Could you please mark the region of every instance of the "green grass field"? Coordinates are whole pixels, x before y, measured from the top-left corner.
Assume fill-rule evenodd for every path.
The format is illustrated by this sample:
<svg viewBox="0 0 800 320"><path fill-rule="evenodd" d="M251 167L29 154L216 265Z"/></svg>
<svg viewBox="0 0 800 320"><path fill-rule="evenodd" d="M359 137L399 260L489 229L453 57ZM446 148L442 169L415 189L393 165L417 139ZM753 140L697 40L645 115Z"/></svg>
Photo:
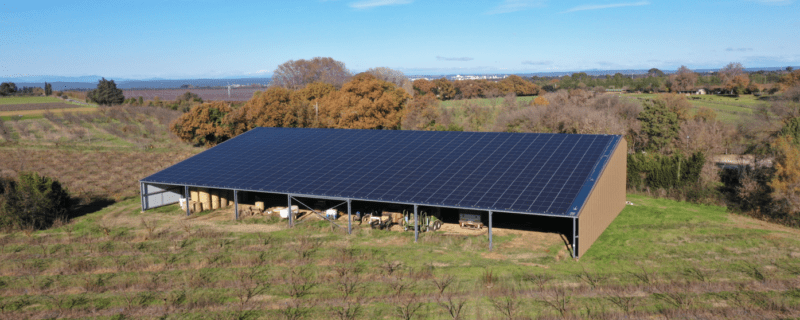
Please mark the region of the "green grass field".
<svg viewBox="0 0 800 320"><path fill-rule="evenodd" d="M0 97L0 105L9 104L37 104L44 103L65 102L59 98L53 97L29 96L13 96L11 97Z"/></svg>
<svg viewBox="0 0 800 320"><path fill-rule="evenodd" d="M768 105L768 103L757 99L759 98L752 95L743 95L739 97L728 97L712 95L693 95L687 99L695 108L692 112L696 112L699 108L703 107L711 109L717 112L717 119L729 123L735 123L741 121L745 116L750 115L759 107ZM653 99L658 97L658 94L626 94L622 97L634 98L640 101L643 99Z"/></svg>
<svg viewBox="0 0 800 320"><path fill-rule="evenodd" d="M695 318L712 319L791 318L800 316L800 231L726 213L725 208L628 195L634 206L628 206L580 261L565 258L565 244L531 240L537 237L498 231L494 251L488 252L486 235L449 235L440 232L421 235L419 243L413 243L413 234L357 228L352 236L332 229L326 221L306 221L291 229L278 219L252 218L237 222L230 221L230 214L217 211L187 218L176 205L139 213L139 199L126 200L51 230L3 235L0 250L0 307L4 318L193 318L305 319L338 318L345 312L359 319L450 319L454 306L461 305L462 319L547 318Z"/></svg>
<svg viewBox="0 0 800 320"><path fill-rule="evenodd" d="M441 101L441 106L445 108L461 107L467 102L475 104L479 106L498 106L502 104L504 98L502 96L494 98L479 98L463 100L451 100ZM528 103L537 97L535 96L524 96L522 97L517 97L517 103Z"/></svg>

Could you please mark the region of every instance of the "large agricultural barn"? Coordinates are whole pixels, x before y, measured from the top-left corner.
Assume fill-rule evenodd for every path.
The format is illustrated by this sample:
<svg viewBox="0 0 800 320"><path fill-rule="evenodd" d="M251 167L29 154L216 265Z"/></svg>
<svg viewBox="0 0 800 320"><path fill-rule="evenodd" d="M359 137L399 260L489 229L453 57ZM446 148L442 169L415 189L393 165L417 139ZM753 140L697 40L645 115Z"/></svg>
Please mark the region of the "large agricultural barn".
<svg viewBox="0 0 800 320"><path fill-rule="evenodd" d="M490 247L492 224L505 221L507 225L536 224L538 229L560 230L572 245L573 258L583 255L625 206L626 142L620 135L609 135L476 132L455 132L286 128L256 128L141 180L141 197L143 210L189 200L198 202L196 190L205 190L234 203L237 218L240 201L257 198L288 208L288 224L292 226L292 206L301 205L311 210L314 203L347 209L347 230L351 231L351 214L357 210L365 212L384 206L402 207L415 215L424 209L448 223L470 214L488 224Z"/></svg>

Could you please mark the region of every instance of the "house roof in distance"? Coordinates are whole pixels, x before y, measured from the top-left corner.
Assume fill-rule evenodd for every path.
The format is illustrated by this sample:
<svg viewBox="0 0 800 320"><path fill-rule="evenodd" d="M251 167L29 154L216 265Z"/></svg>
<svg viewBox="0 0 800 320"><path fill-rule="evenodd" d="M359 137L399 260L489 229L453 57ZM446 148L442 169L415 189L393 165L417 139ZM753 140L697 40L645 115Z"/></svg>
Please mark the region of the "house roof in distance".
<svg viewBox="0 0 800 320"><path fill-rule="evenodd" d="M576 217L622 136L611 135L478 132L457 132L288 128L256 128L145 178L141 182L288 194L304 196L401 203L541 215Z"/></svg>

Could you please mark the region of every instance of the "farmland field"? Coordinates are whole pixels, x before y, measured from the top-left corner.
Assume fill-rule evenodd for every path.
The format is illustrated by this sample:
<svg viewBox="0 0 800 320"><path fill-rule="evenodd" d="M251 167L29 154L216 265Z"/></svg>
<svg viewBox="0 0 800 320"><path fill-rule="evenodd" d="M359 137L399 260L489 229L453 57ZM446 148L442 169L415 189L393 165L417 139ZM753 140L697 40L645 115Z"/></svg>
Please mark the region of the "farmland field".
<svg viewBox="0 0 800 320"><path fill-rule="evenodd" d="M58 179L67 186L74 195L81 197L105 197L119 199L136 195L138 191L137 180L196 153L200 150L184 144L166 128L181 112L152 107L92 107L93 112L76 112L71 111L59 112L41 111L40 116L32 119L0 120L0 174L14 175L22 171L34 171Z"/></svg>
<svg viewBox="0 0 800 320"><path fill-rule="evenodd" d="M692 112L696 112L699 108L703 107L711 109L717 112L717 119L729 123L735 123L741 120L742 116L747 115L751 115L758 108L769 104L752 95L743 95L739 97L728 97L712 95L693 95L687 99L695 108ZM624 94L623 97L628 97L635 98L640 101L647 99L657 98L659 94Z"/></svg>
<svg viewBox="0 0 800 320"><path fill-rule="evenodd" d="M65 103L61 102L49 102L45 103L38 103L16 104L0 104L0 112L14 111L33 110L63 109L72 108L78 108L82 107L81 105Z"/></svg>
<svg viewBox="0 0 800 320"><path fill-rule="evenodd" d="M14 96L10 97L0 97L0 106L5 105L35 104L58 103L63 103L63 100L55 97L29 96Z"/></svg>
<svg viewBox="0 0 800 320"><path fill-rule="evenodd" d="M725 209L631 195L627 198L632 202L579 262L568 258L564 244L501 228L495 229L495 250L489 252L485 231L476 235L423 233L416 244L411 232L378 231L356 224L353 236L332 228L325 221L303 220L294 229L275 218L253 217L234 223L222 209L188 217L175 205L140 213L138 198L126 200L47 231L3 235L0 251L0 287L0 306L5 319L42 318L116 318L309 319L338 318L344 312L361 319L451 319L454 312L467 319L591 318L610 319L758 319L800 317L800 231L726 213Z"/></svg>
<svg viewBox="0 0 800 320"><path fill-rule="evenodd" d="M227 88L222 89L163 89L141 90L124 90L125 98L137 98L140 96L147 100L151 100L158 96L162 100L174 100L179 96L188 91L196 94L201 97L204 101L244 101L249 100L255 91L264 91L266 88L231 88L229 98Z"/></svg>

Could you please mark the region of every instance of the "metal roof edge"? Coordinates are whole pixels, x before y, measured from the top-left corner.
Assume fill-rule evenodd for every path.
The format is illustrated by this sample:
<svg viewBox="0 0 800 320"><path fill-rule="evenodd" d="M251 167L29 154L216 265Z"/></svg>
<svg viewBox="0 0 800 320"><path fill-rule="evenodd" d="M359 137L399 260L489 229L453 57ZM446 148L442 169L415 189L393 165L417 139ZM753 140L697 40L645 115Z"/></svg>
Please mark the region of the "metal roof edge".
<svg viewBox="0 0 800 320"><path fill-rule="evenodd" d="M622 138L622 135L614 135L614 139L611 140L604 151L602 156L598 160L594 168L570 206L570 209L565 216L578 218L579 217L584 208L585 204L592 192L602 174L610 161L610 159L616 149L619 145Z"/></svg>

